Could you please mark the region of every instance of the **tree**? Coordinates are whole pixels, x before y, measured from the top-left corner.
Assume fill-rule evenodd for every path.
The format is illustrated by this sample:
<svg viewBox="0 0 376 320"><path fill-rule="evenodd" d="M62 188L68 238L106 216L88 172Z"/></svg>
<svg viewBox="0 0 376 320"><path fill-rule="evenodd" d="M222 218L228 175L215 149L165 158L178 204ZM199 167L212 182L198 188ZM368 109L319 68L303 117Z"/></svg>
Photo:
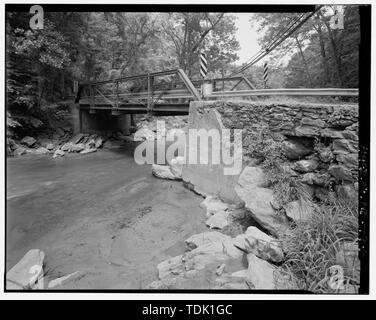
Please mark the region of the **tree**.
<svg viewBox="0 0 376 320"><path fill-rule="evenodd" d="M239 49L239 45L234 35L236 30L234 22L235 16L227 15L223 13L186 13L167 13L162 26L164 31L167 36L174 45L179 67L183 69L190 77L194 74L198 74L198 56L200 50L205 50L209 57L209 69L213 72L221 68L224 63L229 63L234 61L238 58L235 52Z"/></svg>

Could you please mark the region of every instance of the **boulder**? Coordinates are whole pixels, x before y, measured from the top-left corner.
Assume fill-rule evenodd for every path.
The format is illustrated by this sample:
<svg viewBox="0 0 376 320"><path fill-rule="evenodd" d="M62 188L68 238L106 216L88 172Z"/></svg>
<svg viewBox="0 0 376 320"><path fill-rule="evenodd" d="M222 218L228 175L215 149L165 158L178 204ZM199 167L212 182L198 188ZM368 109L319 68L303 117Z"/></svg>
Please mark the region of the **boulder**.
<svg viewBox="0 0 376 320"><path fill-rule="evenodd" d="M71 146L70 151L73 152L80 152L84 150L85 148L85 144L81 143L77 143L79 144L75 144Z"/></svg>
<svg viewBox="0 0 376 320"><path fill-rule="evenodd" d="M103 138L101 137L97 137L97 139L95 141L95 149L97 149L101 147L102 147L103 143Z"/></svg>
<svg viewBox="0 0 376 320"><path fill-rule="evenodd" d="M359 166L358 158L358 154L356 153L353 153L349 154L339 154L336 156L336 160L340 163L342 164L349 169L357 170Z"/></svg>
<svg viewBox="0 0 376 320"><path fill-rule="evenodd" d="M74 144L72 142L68 142L64 144L63 144L60 149L63 151L70 152L72 147L73 147Z"/></svg>
<svg viewBox="0 0 376 320"><path fill-rule="evenodd" d="M169 166L166 166L154 164L152 166L152 174L157 177L160 178L165 179L176 180L178 179L171 170Z"/></svg>
<svg viewBox="0 0 376 320"><path fill-rule="evenodd" d="M81 134L78 134L71 139L70 142L74 143L72 144L77 144L83 140L83 138L88 136L89 135L85 134L79 133Z"/></svg>
<svg viewBox="0 0 376 320"><path fill-rule="evenodd" d="M211 232L206 232L198 234L193 235L187 239L185 241L186 246L191 250L204 245L212 243L219 242L227 241L231 240L231 237L217 231L209 231Z"/></svg>
<svg viewBox="0 0 376 320"><path fill-rule="evenodd" d="M294 171L295 170L302 173L311 172L318 168L319 164L316 160L310 159L312 160L301 160L296 162L294 167Z"/></svg>
<svg viewBox="0 0 376 320"><path fill-rule="evenodd" d="M185 254L185 260L188 261L193 258L202 256L206 255L211 256L221 255L225 255L226 257L225 259L233 258L234 259L241 257L244 253L242 251L234 246L234 239L230 238L222 241L208 243L200 246L190 251ZM224 260L222 256L219 256L220 260Z"/></svg>
<svg viewBox="0 0 376 320"><path fill-rule="evenodd" d="M18 156L20 156L26 154L27 152L26 148L23 147L19 147L17 148L13 151L13 155Z"/></svg>
<svg viewBox="0 0 376 320"><path fill-rule="evenodd" d="M253 226L247 228L245 233L237 236L234 241L234 246L248 253L252 253L262 259L277 262L281 262L284 256L282 251L280 242L261 231L257 228Z"/></svg>
<svg viewBox="0 0 376 320"><path fill-rule="evenodd" d="M206 216L209 217L217 213L226 211L227 209L228 211L228 205L220 200L220 199L210 196L207 196L203 202L201 202L200 207L206 210Z"/></svg>
<svg viewBox="0 0 376 320"><path fill-rule="evenodd" d="M182 178L182 172L183 166L185 163L185 158L181 156L180 156L171 160L169 164L170 166L171 172L178 178Z"/></svg>
<svg viewBox="0 0 376 320"><path fill-rule="evenodd" d="M246 208L249 210L250 216L266 229L274 235L278 235L279 233L284 231L287 227L287 221L285 217L281 214L277 214L271 205L271 203L274 199L272 190L267 188L263 188L252 186L244 186L236 185L235 190L240 199L244 202Z"/></svg>
<svg viewBox="0 0 376 320"><path fill-rule="evenodd" d="M229 217L229 213L225 211L220 211L211 216L207 219L206 224L210 229L222 229L228 225L230 224Z"/></svg>
<svg viewBox="0 0 376 320"><path fill-rule="evenodd" d="M320 160L325 163L330 163L334 158L334 156L330 148L329 147L325 147L318 150L318 155Z"/></svg>
<svg viewBox="0 0 376 320"><path fill-rule="evenodd" d="M40 147L34 151L36 152L34 153L39 154L45 154L49 153L49 150L48 149L43 147Z"/></svg>
<svg viewBox="0 0 376 320"><path fill-rule="evenodd" d="M351 171L344 166L342 165L336 165L334 164L329 167L328 172L339 181L353 181L353 179Z"/></svg>
<svg viewBox="0 0 376 320"><path fill-rule="evenodd" d="M50 150L50 151L54 149L54 144L50 143L46 144L46 149Z"/></svg>
<svg viewBox="0 0 376 320"><path fill-rule="evenodd" d="M319 136L322 129L318 127L315 127L307 125L301 125L295 128L295 135L299 137L314 137Z"/></svg>
<svg viewBox="0 0 376 320"><path fill-rule="evenodd" d="M345 139L334 139L333 142L333 151L335 154L344 153L357 153L358 151L357 143L355 143L349 140Z"/></svg>
<svg viewBox="0 0 376 320"><path fill-rule="evenodd" d="M261 168L257 167L246 166L243 170L240 176L239 175L238 184L241 186L252 186L264 188L262 187L268 187L270 184L267 179L265 174Z"/></svg>
<svg viewBox="0 0 376 320"><path fill-rule="evenodd" d="M24 289L38 289L42 282L43 276L43 270L44 252L38 249L33 249L28 251L22 259L12 268L7 272L6 277L6 283L7 289L17 289L15 288Z"/></svg>
<svg viewBox="0 0 376 320"><path fill-rule="evenodd" d="M300 222L306 221L311 217L314 212L314 208L313 204L309 201L305 200L302 198L299 200L293 201L288 203L285 207L286 214L287 216L295 221Z"/></svg>
<svg viewBox="0 0 376 320"><path fill-rule="evenodd" d="M53 157L53 158L60 157L64 156L65 154L65 152L59 149L58 149L54 152Z"/></svg>
<svg viewBox="0 0 376 320"><path fill-rule="evenodd" d="M78 153L83 154L85 154L92 153L97 151L97 149L93 148L87 148L86 146L86 148Z"/></svg>
<svg viewBox="0 0 376 320"><path fill-rule="evenodd" d="M291 160L294 160L302 158L312 153L312 150L308 148L298 141L289 139L284 141L283 140L282 146L283 152L286 157Z"/></svg>
<svg viewBox="0 0 376 320"><path fill-rule="evenodd" d="M55 288L55 287L64 285L67 282L81 273L78 271L75 272L74 272L65 276L55 279L50 281L48 285L48 288Z"/></svg>
<svg viewBox="0 0 376 320"><path fill-rule="evenodd" d="M20 142L21 142L21 144L28 146L26 147L31 147L35 145L37 141L35 138L29 136L25 136Z"/></svg>
<svg viewBox="0 0 376 320"><path fill-rule="evenodd" d="M246 276L247 281L251 283L254 289L271 290L277 289L276 284L275 278L274 274L276 270L276 268L266 261L259 258L252 253L247 254L248 265L247 274L247 278Z"/></svg>

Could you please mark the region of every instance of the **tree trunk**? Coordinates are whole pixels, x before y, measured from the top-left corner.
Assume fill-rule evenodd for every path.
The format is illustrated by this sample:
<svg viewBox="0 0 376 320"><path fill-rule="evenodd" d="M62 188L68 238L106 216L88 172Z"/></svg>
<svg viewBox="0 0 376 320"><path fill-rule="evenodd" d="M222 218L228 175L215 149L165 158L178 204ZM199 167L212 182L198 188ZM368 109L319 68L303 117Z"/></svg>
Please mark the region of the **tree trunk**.
<svg viewBox="0 0 376 320"><path fill-rule="evenodd" d="M299 49L300 54L302 58L303 62L307 75L309 82L310 87L313 87L313 83L311 75L309 71L308 65L306 60L300 43L297 37L295 35L295 38L297 45Z"/></svg>
<svg viewBox="0 0 376 320"><path fill-rule="evenodd" d="M320 21L316 30L317 30L319 37L320 49L322 58L322 62L325 70L324 71L324 81L325 81L324 85L327 85L331 80L329 71L330 71L325 48L325 44L323 36Z"/></svg>
<svg viewBox="0 0 376 320"><path fill-rule="evenodd" d="M332 49L335 66L338 79L340 87L343 87L343 83L341 65L341 59L339 53L337 49L337 45L335 40L334 35L331 28L330 27L329 23L324 18L324 22L328 31L328 33Z"/></svg>

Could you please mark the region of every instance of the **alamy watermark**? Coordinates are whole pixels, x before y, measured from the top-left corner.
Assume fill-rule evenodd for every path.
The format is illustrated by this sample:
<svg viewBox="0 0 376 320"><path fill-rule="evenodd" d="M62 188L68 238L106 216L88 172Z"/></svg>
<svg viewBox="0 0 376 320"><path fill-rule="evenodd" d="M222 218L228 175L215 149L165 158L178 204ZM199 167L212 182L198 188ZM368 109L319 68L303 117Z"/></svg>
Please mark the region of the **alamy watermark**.
<svg viewBox="0 0 376 320"><path fill-rule="evenodd" d="M163 163L166 159L169 164L173 158L177 157L184 159L181 164L196 165L222 165L224 175L237 175L241 173L242 167L242 129L212 129L208 130L204 129L188 129L188 133L181 129L174 129L166 130L165 121L157 121L157 130L156 135L152 130L145 129L148 139L136 147L134 154L134 159L137 164L151 164L155 163L155 155L158 163Z"/></svg>

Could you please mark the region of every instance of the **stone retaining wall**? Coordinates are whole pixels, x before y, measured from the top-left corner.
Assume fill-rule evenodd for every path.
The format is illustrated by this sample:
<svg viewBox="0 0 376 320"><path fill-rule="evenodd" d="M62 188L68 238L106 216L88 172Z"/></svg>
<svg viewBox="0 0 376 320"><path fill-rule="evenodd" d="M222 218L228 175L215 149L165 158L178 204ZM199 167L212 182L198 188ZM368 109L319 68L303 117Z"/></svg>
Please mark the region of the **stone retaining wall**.
<svg viewBox="0 0 376 320"><path fill-rule="evenodd" d="M252 158L253 141L250 137L266 127L277 140L282 140L283 151L288 160L286 165L295 175L299 176L317 198L322 199L326 197L330 190L335 190L337 195L348 198L357 198L358 162L358 106L354 104L342 105L337 104L309 103L256 102L236 101L206 101L204 102L191 102L189 124L190 128L205 127L204 123L211 125L208 119L201 121L205 118L220 118L214 120L227 129L243 129L243 156L245 160ZM195 184L197 189L201 189L199 177L190 182L194 170L188 165L186 171L187 181ZM232 194L218 194L227 200L235 200ZM200 170L200 176L206 184L204 190L208 191L208 183L205 179L205 174ZM228 181L227 188L231 190L231 181L236 181L235 177L223 178ZM219 188L215 182L212 187L215 192ZM218 177L213 181L222 181ZM217 169L214 175L218 176ZM207 175L211 174L208 169Z"/></svg>

